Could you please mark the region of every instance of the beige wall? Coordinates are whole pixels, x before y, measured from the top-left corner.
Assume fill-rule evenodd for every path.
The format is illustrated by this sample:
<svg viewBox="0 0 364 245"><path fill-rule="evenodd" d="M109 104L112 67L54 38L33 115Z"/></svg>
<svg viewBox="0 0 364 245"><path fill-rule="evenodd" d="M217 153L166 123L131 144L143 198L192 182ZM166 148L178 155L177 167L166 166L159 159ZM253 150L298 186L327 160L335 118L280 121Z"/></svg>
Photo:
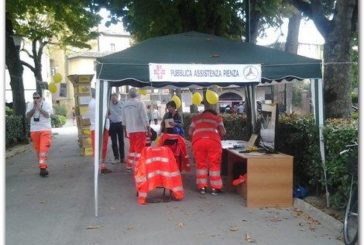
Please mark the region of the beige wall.
<svg viewBox="0 0 364 245"><path fill-rule="evenodd" d="M72 108L74 105L74 101L73 94L74 92L72 83L68 80L67 76L68 72L68 68L66 62L66 51L58 48L52 48L50 49L51 57L51 70L52 74L56 73L60 73L62 75L62 79L61 83L66 83L67 89L67 95L68 96L64 97L59 96L60 88L58 83L58 89L56 93L52 94L52 99L53 105L54 105L58 104L66 107L68 115L68 117L72 117Z"/></svg>
<svg viewBox="0 0 364 245"><path fill-rule="evenodd" d="M90 58L81 57L77 58L73 58L68 60L68 73L69 75L80 74L94 74L95 72L95 58Z"/></svg>

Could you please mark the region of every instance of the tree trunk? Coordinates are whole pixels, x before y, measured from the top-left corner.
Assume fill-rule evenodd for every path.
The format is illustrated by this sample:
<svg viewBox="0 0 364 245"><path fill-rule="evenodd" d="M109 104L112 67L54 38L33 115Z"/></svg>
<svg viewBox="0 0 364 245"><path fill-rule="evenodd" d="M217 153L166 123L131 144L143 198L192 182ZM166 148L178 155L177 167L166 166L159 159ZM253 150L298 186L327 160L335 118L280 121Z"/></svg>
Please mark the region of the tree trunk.
<svg viewBox="0 0 364 245"><path fill-rule="evenodd" d="M351 44L350 46L351 38L351 22L353 11L355 4L355 0L344 0L336 2L339 6L337 6L336 22L331 32L326 35L324 49L324 59L325 63L324 76L324 89L325 113L326 118L351 118L351 112L352 104L350 92L351 93L352 76L351 71Z"/></svg>
<svg viewBox="0 0 364 245"><path fill-rule="evenodd" d="M34 74L36 82L36 89L38 93L42 96L43 96L43 92L44 86L43 87L42 68L42 64L41 59L42 57L44 44L36 39L32 41L32 49L34 65ZM38 45L37 45L39 41L39 48L38 46L37 48Z"/></svg>
<svg viewBox="0 0 364 245"><path fill-rule="evenodd" d="M289 18L288 31L288 33L285 47L285 51L290 53L297 54L298 46L298 41L299 33L301 18L301 14L302 13L298 12L293 15L293 16ZM292 113L292 98L293 84L291 83L287 83L283 86L285 86L284 91L285 97L284 95L285 111L287 113Z"/></svg>
<svg viewBox="0 0 364 245"><path fill-rule="evenodd" d="M301 13L298 12L291 17L289 19L288 29L288 33L285 47L285 51L290 53L297 54L298 46L298 41L299 31L301 19Z"/></svg>
<svg viewBox="0 0 364 245"><path fill-rule="evenodd" d="M324 89L325 118L349 118L351 115L351 108L352 104L350 95L351 89L351 56L350 56L352 36L352 31L355 30L357 17L355 14L357 0L337 0L333 12L333 19L327 19L323 9L323 4L319 1L305 1L291 0L292 4L307 15L314 21L317 28L325 39L324 52L324 64L325 64L323 77Z"/></svg>
<svg viewBox="0 0 364 245"><path fill-rule="evenodd" d="M36 84L36 90L42 97L43 95L43 91L44 87L43 84L42 80L43 82L41 71L42 73L41 69L41 65L40 63L40 67L37 68L37 65L35 68L35 72L34 76L35 74Z"/></svg>
<svg viewBox="0 0 364 245"><path fill-rule="evenodd" d="M13 31L12 24L10 19L6 18L6 65L8 69L10 76L10 85L12 90L13 104L13 108L16 115L21 116L22 120L24 136L23 140L26 139L26 121L25 117L26 107L24 92L23 77L23 67L20 61L19 50L20 47L16 47L13 38L12 39Z"/></svg>
<svg viewBox="0 0 364 245"><path fill-rule="evenodd" d="M248 42L256 44L257 39L258 35L260 16L261 18L261 13L255 10L257 5L256 1L251 1L251 5L250 7L251 11L250 16L250 41Z"/></svg>

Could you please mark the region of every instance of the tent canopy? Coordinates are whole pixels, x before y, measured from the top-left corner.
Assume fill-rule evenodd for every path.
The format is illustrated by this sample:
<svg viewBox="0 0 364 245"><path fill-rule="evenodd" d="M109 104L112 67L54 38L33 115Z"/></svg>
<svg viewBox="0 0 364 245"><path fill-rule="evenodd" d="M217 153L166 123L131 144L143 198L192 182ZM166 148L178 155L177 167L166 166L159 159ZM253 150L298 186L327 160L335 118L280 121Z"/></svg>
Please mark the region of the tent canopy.
<svg viewBox="0 0 364 245"><path fill-rule="evenodd" d="M146 86L161 87L168 85L180 87L184 87L192 85L205 86L209 86L212 84L199 81L191 83L161 82L155 82L151 83L149 77L149 63L190 64L261 64L262 82L280 81L285 80L313 78L321 78L321 60L313 59L289 53L244 42L230 40L225 38L207 34L195 32L184 33L164 36L148 39L130 48L97 59L97 79L112 82L112 86L130 85L136 87L142 87ZM236 81L231 83L212 83L220 86L235 85L242 85Z"/></svg>

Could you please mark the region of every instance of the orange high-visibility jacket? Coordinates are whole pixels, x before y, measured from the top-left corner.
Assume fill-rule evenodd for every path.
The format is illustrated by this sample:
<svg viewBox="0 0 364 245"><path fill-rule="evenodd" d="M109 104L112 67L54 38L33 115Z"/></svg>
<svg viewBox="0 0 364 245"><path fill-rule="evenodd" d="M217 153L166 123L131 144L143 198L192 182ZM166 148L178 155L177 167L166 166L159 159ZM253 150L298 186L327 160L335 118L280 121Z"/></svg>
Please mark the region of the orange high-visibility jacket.
<svg viewBox="0 0 364 245"><path fill-rule="evenodd" d="M190 165L189 158L185 141L185 139L181 136L177 134L171 134L163 133L160 138L158 144L160 146L166 145L167 146L172 150L176 159L178 166L180 166L180 171L184 171L188 172L191 170ZM176 141L176 144L171 145L167 145L165 142L169 140Z"/></svg>
<svg viewBox="0 0 364 245"><path fill-rule="evenodd" d="M195 128L193 132L192 139L192 144L197 140L201 139L202 138L208 138L212 140L216 140L217 142L221 142L221 138L217 129L218 129L218 125L221 124L223 119L220 117L208 112L197 115L192 119Z"/></svg>
<svg viewBox="0 0 364 245"><path fill-rule="evenodd" d="M168 147L162 146L157 147L146 147L144 148L138 161L134 172L134 176L136 184L136 188L138 193L138 204L145 204L147 195L148 192L158 187L163 187L170 190L173 194L173 197L177 200L182 200L184 196L184 192L181 175L172 151Z"/></svg>

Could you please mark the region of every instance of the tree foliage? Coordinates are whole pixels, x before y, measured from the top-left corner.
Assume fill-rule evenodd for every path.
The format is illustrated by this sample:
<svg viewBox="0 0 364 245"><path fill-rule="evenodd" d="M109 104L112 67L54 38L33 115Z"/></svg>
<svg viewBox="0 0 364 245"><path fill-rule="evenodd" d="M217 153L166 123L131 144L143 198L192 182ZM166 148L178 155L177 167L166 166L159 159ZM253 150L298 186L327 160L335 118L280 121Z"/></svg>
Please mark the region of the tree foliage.
<svg viewBox="0 0 364 245"><path fill-rule="evenodd" d="M42 90L39 82L43 82L42 75L42 67L41 60L43 53L44 47L49 44L57 45L62 48L69 46L81 48L91 48L86 42L98 36L97 30L94 28L100 23L101 17L91 11L87 8L88 2L83 0L73 1L29 1L17 0L15 1L7 0L7 13L13 25L14 33L24 37L32 42L32 47L31 51L23 49L35 63L31 64L22 61L22 64L26 66L34 73L37 83L37 89L40 94Z"/></svg>
<svg viewBox="0 0 364 245"><path fill-rule="evenodd" d="M126 30L130 32L137 41L140 41L152 37L163 35L192 31L197 31L240 40L242 36L246 36L246 0L230 0L226 1L218 0L174 0L170 1L150 0L146 1L118 0L94 0L93 7L97 10L102 7L104 7L111 11L109 23L115 23L122 20ZM250 0L251 4L251 12L257 24L252 24L251 31L255 37L264 33L264 29L270 26L279 27L282 21L281 14L287 12L287 8L282 7L283 0Z"/></svg>

